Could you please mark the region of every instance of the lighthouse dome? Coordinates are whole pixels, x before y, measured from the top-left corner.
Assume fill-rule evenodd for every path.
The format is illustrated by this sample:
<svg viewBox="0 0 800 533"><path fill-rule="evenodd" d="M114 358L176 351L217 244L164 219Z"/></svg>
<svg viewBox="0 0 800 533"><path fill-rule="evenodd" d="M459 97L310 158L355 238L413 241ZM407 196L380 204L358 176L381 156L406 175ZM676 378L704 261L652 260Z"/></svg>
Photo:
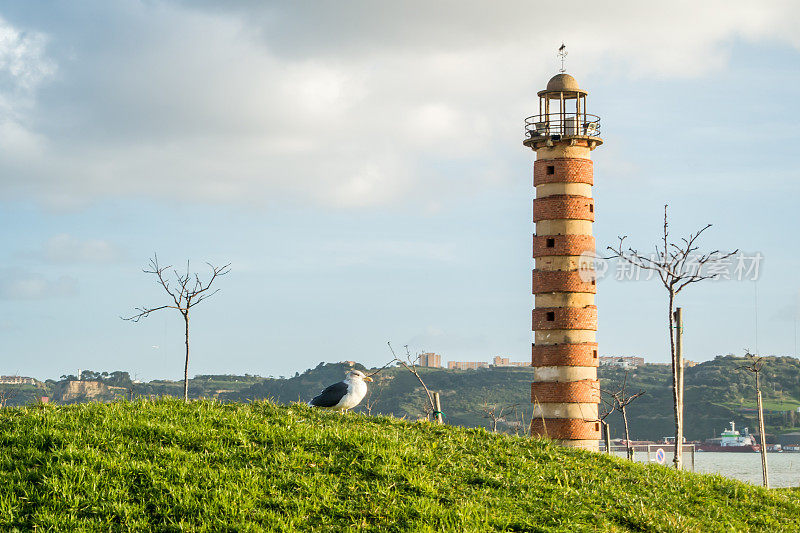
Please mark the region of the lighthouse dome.
<svg viewBox="0 0 800 533"><path fill-rule="evenodd" d="M547 91L580 91L577 80L569 74L561 73L552 77L549 81L546 88Z"/></svg>

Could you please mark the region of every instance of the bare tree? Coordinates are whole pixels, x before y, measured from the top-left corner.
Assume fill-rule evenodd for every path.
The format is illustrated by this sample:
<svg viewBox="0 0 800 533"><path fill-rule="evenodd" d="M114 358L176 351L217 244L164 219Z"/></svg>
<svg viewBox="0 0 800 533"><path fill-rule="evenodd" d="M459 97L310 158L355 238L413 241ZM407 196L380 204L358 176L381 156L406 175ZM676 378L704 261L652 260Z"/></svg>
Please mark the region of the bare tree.
<svg viewBox="0 0 800 533"><path fill-rule="evenodd" d="M760 384L760 372L765 362L763 358L750 353L749 350L745 350L746 356L749 360L748 364L739 367L755 374L757 399L758 417L760 440L760 449L762 465L762 469L763 487L769 488L768 472L767 465L767 455L763 411L762 396Z"/></svg>
<svg viewBox="0 0 800 533"><path fill-rule="evenodd" d="M188 260L185 273L179 273L176 269L171 270L176 281L173 287L167 277L172 266L159 266L157 255L153 255L148 268L142 269L145 273L155 275L158 283L173 301L173 303L155 307L136 307L137 313L129 317L120 317L124 320L137 322L154 312L164 309L175 309L181 314L185 325L185 357L184 380L184 400L188 401L189 332L189 316L192 308L217 293L219 289L211 290L213 283L220 277L230 273L230 263L218 268L210 263L205 263L211 268L211 274L206 281L201 280L197 273L191 273Z"/></svg>
<svg viewBox="0 0 800 533"><path fill-rule="evenodd" d="M0 393L0 408L5 407L8 401L16 397L16 390L2 390Z"/></svg>
<svg viewBox="0 0 800 533"><path fill-rule="evenodd" d="M525 435L528 430L530 423L526 414L526 410L523 408L515 407L514 412L515 426L515 433L518 437L521 434Z"/></svg>
<svg viewBox="0 0 800 533"><path fill-rule="evenodd" d="M610 446L610 428L609 423L604 420L615 411L613 401L607 399L601 395L601 404L602 408L599 412L598 420L603 426L605 446L607 455L611 453Z"/></svg>
<svg viewBox="0 0 800 533"><path fill-rule="evenodd" d="M504 421L507 416L512 413L516 413L519 403L511 404L490 403L488 397L484 399L481 409L482 416L490 421L492 432L497 433L497 422Z"/></svg>
<svg viewBox="0 0 800 533"><path fill-rule="evenodd" d="M624 426L627 455L628 459L633 460L633 449L630 443L629 423L627 416L627 406L634 402L637 398L646 393L643 389L632 395L627 395L627 384L628 372L626 371L624 375L622 383L618 389L613 391L604 391L612 400L612 413L615 409L622 414ZM607 416L611 413L606 413Z"/></svg>
<svg viewBox="0 0 800 533"><path fill-rule="evenodd" d="M427 400L424 405L423 410L427 418L437 415L434 399L432 394L418 372L416 364L419 360L419 355L415 356L411 355L408 345L404 346L406 353L405 360L398 357L392 347L390 342L387 342L393 357L389 364L396 362L402 366L415 376L424 390Z"/></svg>
<svg viewBox="0 0 800 533"><path fill-rule="evenodd" d="M674 326L674 307L675 297L688 285L708 279L716 278L718 274L708 273L708 267L736 254L738 250L727 253L715 250L705 254L699 254L697 242L700 237L711 225L711 223L685 238L681 238L679 243L670 242L668 229L667 206L665 204L662 242L656 244L654 252L650 257L640 253L635 248L625 247L626 236L619 237L619 242L616 248L608 246L612 254L609 258L620 258L636 268L655 271L658 275L668 293L668 322L672 367L672 376L673 404L675 416L675 453L673 461L676 469L682 469L683 417L683 361L676 351L676 332Z"/></svg>
<svg viewBox="0 0 800 533"><path fill-rule="evenodd" d="M383 380L380 381L376 379L368 391L363 403L363 408L367 413L368 417L372 415L372 411L380 400L383 389Z"/></svg>

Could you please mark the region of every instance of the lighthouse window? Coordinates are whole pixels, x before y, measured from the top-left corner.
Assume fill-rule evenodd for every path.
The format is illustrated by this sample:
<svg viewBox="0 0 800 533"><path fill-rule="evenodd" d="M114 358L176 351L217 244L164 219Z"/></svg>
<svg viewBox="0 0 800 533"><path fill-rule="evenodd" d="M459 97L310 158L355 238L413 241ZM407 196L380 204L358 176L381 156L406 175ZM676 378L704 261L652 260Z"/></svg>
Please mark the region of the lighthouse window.
<svg viewBox="0 0 800 533"><path fill-rule="evenodd" d="M551 175L555 174L554 173L554 166L550 165L548 165L546 169L546 174Z"/></svg>
<svg viewBox="0 0 800 533"><path fill-rule="evenodd" d="M546 247L550 248L554 248L555 246L555 239L553 238L550 238L546 239Z"/></svg>
<svg viewBox="0 0 800 533"><path fill-rule="evenodd" d="M597 358L598 357L597 352L597 350L593 350L593 358Z"/></svg>
<svg viewBox="0 0 800 533"><path fill-rule="evenodd" d="M592 212L593 212L593 204L589 204L589 211Z"/></svg>
<svg viewBox="0 0 800 533"><path fill-rule="evenodd" d="M554 321L555 319L555 313L553 312L547 312L546 316L546 320L549 321Z"/></svg>

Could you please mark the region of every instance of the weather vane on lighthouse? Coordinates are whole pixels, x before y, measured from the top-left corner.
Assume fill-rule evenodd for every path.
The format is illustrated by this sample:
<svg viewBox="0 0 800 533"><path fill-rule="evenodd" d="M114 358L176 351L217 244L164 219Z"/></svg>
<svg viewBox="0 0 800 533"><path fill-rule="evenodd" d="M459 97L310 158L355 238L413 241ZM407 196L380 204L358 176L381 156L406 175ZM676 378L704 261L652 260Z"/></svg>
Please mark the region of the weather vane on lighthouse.
<svg viewBox="0 0 800 533"><path fill-rule="evenodd" d="M565 44L562 41L562 43L558 50L558 55L560 59L561 63L560 73L564 73L565 71L565 59L568 54Z"/></svg>

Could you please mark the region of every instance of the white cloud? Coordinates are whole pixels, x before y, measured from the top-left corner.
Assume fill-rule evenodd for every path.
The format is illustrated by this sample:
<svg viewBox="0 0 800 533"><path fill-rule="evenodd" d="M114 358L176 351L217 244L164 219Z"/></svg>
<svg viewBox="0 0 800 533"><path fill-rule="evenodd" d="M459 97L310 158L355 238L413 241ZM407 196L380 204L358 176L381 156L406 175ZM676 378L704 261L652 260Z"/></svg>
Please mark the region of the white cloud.
<svg viewBox="0 0 800 533"><path fill-rule="evenodd" d="M59 298L72 297L78 294L78 283L76 279L70 276L61 276L53 280L37 273L7 269L0 271L0 299L15 300L25 300Z"/></svg>
<svg viewBox="0 0 800 533"><path fill-rule="evenodd" d="M44 55L47 42L45 35L39 32L22 32L0 17L0 152L8 159L24 163L30 158L40 157L42 139L26 124L33 101L35 91L43 81L51 77L55 71L55 65Z"/></svg>
<svg viewBox="0 0 800 533"><path fill-rule="evenodd" d="M118 260L120 256L119 250L108 241L97 239L80 240L68 234L58 234L48 240L40 251L35 255L49 262L62 263L109 263Z"/></svg>
<svg viewBox="0 0 800 533"><path fill-rule="evenodd" d="M47 41L46 36L40 32L22 32L0 17L0 78L4 87L17 91L28 91L33 90L45 79L51 76L55 70L53 63L45 57L44 51Z"/></svg>
<svg viewBox="0 0 800 533"><path fill-rule="evenodd" d="M361 208L410 201L429 206L458 194L471 194L497 185L499 161L519 151L520 119L535 106L535 91L557 67L553 49L563 40L569 44L568 68L586 77L687 77L708 75L726 64L731 43L738 39L800 46L794 26L800 6L792 2L683 2L659 3L629 1L610 4L589 2L545 6L530 2L479 3L457 2L395 4L346 2L305 7L294 4L237 5L122 2L64 7L92 11L91 29L51 25L42 33L28 33L0 22L0 66L13 85L0 89L0 102L8 102L0 124L0 193L6 198L24 196L62 206L75 206L101 197L118 196L261 205L296 202L343 208ZM49 80L48 92L37 91ZM52 76L58 58L58 80Z"/></svg>

